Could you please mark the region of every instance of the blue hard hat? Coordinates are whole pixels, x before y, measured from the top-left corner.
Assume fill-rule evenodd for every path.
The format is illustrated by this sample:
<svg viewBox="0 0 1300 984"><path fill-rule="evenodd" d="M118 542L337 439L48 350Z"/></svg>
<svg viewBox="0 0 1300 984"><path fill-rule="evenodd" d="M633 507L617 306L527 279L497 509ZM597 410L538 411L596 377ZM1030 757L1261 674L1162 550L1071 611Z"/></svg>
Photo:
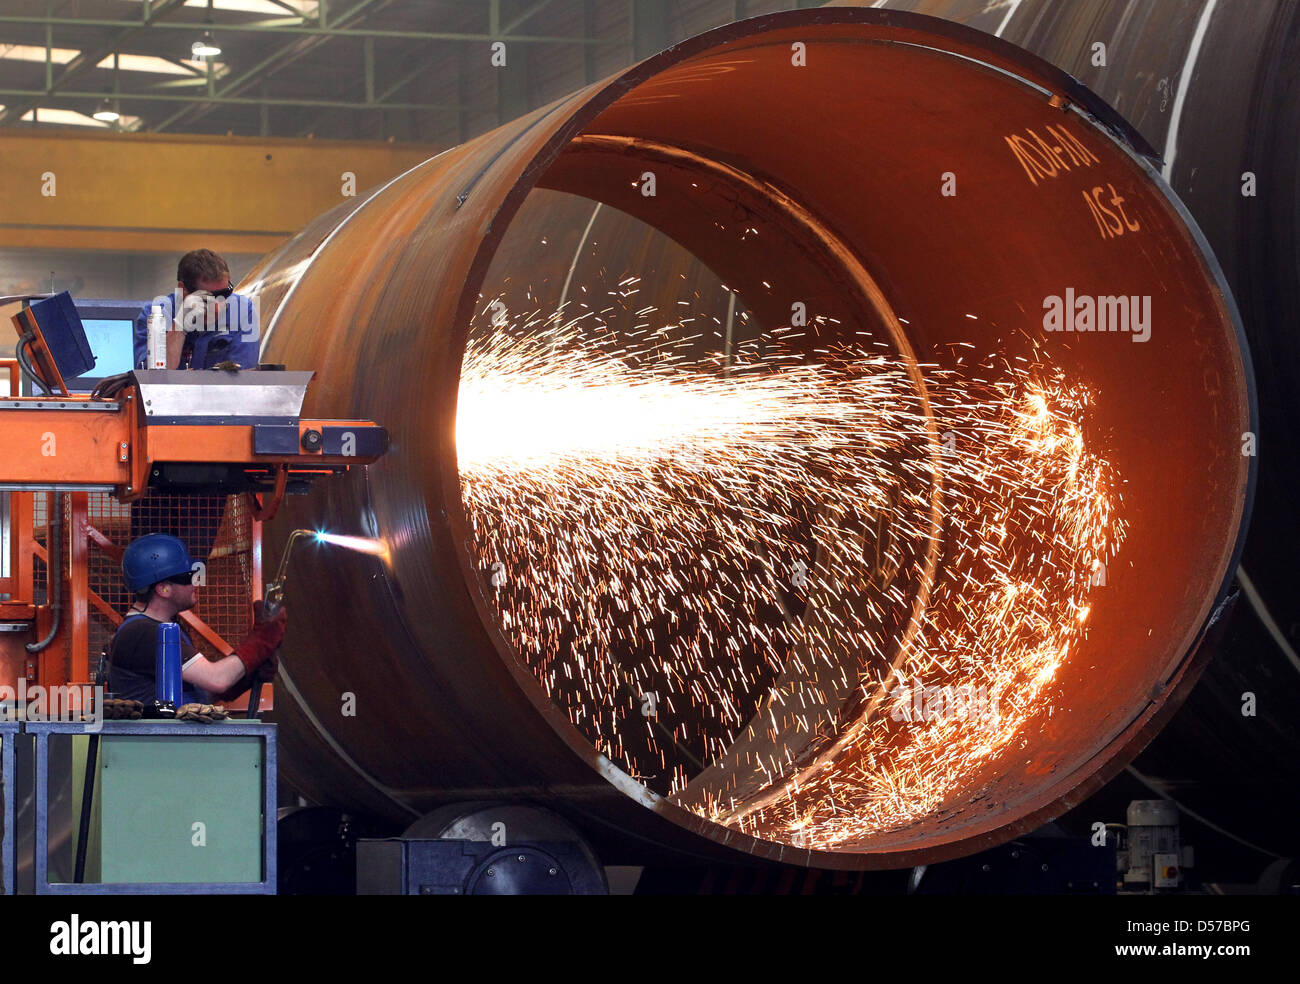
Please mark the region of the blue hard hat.
<svg viewBox="0 0 1300 984"><path fill-rule="evenodd" d="M171 577L194 572L194 564L184 543L176 537L164 534L149 534L136 539L124 551L122 562L123 576L130 591L139 592Z"/></svg>

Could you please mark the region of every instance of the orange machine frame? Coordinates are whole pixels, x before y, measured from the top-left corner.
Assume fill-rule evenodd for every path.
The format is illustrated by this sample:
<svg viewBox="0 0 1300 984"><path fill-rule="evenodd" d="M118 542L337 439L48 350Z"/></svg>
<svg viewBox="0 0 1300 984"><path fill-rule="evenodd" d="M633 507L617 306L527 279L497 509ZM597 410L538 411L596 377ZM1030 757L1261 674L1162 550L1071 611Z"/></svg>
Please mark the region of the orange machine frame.
<svg viewBox="0 0 1300 984"><path fill-rule="evenodd" d="M41 654L27 655L21 673L30 685L82 685L91 683L90 618L93 609L115 626L125 617L91 588L88 575L90 550L97 550L119 562L123 550L89 521L89 492L71 492L70 564L61 571L63 604L59 631ZM35 605L35 558L50 568L47 550L35 537L35 492L2 492L10 501L10 575L0 577L0 594L9 595L9 601L0 601L0 621L30 621L38 639L48 634L53 617L48 605ZM179 616L191 634L197 636L219 652L229 652L239 640L227 641L194 612L184 612ZM255 597L262 595L262 522L252 520L251 594ZM264 688L260 708L273 707L269 688ZM246 696L228 703L231 709L246 708ZM66 670L63 658L65 641L72 661ZM19 651L10 647L6 655L10 664ZM14 685L16 681L0 677L0 684Z"/></svg>
<svg viewBox="0 0 1300 984"><path fill-rule="evenodd" d="M15 676L25 676L29 686L78 685L91 682L90 619L92 609L118 625L124 617L89 586L90 552L96 549L119 561L122 549L90 522L90 491L109 491L120 501L134 501L147 493L151 468L159 463L197 461L245 466L249 472L273 477L273 488L254 513L252 525L252 596L262 596L262 521L272 517L290 479L315 477L375 460L379 455L333 456L318 452L279 455L254 453L253 424L151 424L135 410L139 392L129 386L100 409L88 410L84 404L98 402L80 394L19 398L20 370L17 360L0 360L0 373L8 373L11 406L4 410L2 442L10 452L0 456L0 481L9 486L32 486L34 491L0 491L10 501L10 574L0 578L0 622L30 622L36 638L45 638L54 619L50 606L35 604L35 559L50 567L46 549L35 537L37 489L52 489L51 509L58 508L60 493L71 496L70 563L61 570L62 602L59 630L48 648L34 656L14 647L14 636L25 642L30 633L0 633L0 657L6 664L21 663ZM180 615L189 631L223 653L235 648L193 612ZM300 420L299 435L324 427L375 428L374 422L349 420ZM53 439L58 454L40 454L38 448ZM270 688L264 688L260 707L271 707ZM0 684L17 684L6 672L0 671ZM228 705L236 710L246 706L246 696ZM71 663L65 671L64 651L71 652Z"/></svg>

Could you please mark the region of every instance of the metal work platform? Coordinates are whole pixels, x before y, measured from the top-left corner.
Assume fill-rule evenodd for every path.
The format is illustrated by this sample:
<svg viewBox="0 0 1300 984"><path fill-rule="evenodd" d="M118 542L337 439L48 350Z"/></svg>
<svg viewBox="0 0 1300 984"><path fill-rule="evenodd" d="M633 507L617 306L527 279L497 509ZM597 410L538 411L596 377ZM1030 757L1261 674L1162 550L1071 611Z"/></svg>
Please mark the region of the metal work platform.
<svg viewBox="0 0 1300 984"><path fill-rule="evenodd" d="M63 895L146 894L274 894L276 887L276 727L267 723L234 721L206 724L157 720L103 722L100 733L89 732L83 723L27 723L24 729L35 741L35 893ZM72 789L81 788L75 873L51 864L52 762L81 761L82 767L68 770ZM70 758L54 754L56 743L70 744L79 737L87 740ZM64 806L72 813L70 796ZM88 868L98 877L85 877Z"/></svg>

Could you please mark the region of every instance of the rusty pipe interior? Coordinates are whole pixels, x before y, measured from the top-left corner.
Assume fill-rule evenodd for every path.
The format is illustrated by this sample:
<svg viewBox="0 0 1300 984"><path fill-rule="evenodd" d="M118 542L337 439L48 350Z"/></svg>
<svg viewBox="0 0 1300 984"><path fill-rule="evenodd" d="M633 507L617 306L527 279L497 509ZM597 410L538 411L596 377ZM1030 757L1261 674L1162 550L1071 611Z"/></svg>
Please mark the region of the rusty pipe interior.
<svg viewBox="0 0 1300 984"><path fill-rule="evenodd" d="M753 856L828 867L895 867L957 856L1007 839L1076 803L1132 758L1176 707L1200 671L1196 643L1221 596L1248 512L1254 459L1241 451L1255 418L1248 356L1231 296L1198 228L1152 167L1149 148L1114 112L1058 70L1006 43L929 17L847 9L787 12L734 24L700 36L439 156L327 214L261 263L247 281L260 294L265 360L318 371L306 412L377 419L390 429L394 446L381 462L287 508L267 543L296 526L384 538L388 557L305 551L287 598L294 622L277 696L283 774L310 798L412 820L445 802L490 798L543 800L570 816L601 843L716 857ZM1088 623L1056 670L1051 691L1018 718L1014 735L896 823L861 825L813 842L798 831L812 804L721 754L702 761L698 744L682 750L683 785L667 785L630 741L617 752L544 678L503 621L492 561L476 548L456 448L458 398L467 349L498 301L511 312L549 312L591 290L609 291L629 276L640 278L635 302L609 315L611 334L628 333L638 310L679 305L729 331L718 350L788 325L795 300L816 318L816 340L791 343L803 359L866 335L892 360L925 419L929 372L959 372L961 357L1046 363L1093 394L1078 433L1112 465L1124 540L1089 593ZM728 732L727 741L783 756L807 777L834 772L841 753L855 762L840 783L865 782L881 769L869 748L842 741L854 715L888 706L845 688L832 702L843 726L837 734ZM937 525L918 538L896 642L945 572L941 421L924 419L904 453L933 464L907 479ZM1150 298L1150 335L1046 331L1045 298L1075 295ZM884 693L896 682L896 650L870 671ZM828 663L862 672L862 652L831 651ZM611 691L635 723L643 693ZM762 709L765 678L744 695L750 720Z"/></svg>

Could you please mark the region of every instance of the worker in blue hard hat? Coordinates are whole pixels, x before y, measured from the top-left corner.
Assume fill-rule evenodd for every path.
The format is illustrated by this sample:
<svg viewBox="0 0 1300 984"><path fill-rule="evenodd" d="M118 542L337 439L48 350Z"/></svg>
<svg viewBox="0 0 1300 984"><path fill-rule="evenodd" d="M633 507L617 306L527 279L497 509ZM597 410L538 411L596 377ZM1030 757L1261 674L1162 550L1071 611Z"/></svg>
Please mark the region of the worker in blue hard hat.
<svg viewBox="0 0 1300 984"><path fill-rule="evenodd" d="M174 536L154 533L137 538L125 550L122 562L123 577L135 601L109 644L109 690L118 698L147 702L156 699L156 649L159 624L176 621L178 614L195 607L197 589L193 582L197 567L183 542ZM187 634L181 631L183 697L186 703L209 703L214 699L233 699L259 677L268 681L275 673L275 654L284 636L287 616L283 607L272 620L264 617L261 601L254 604L254 627L234 651L212 661L198 651Z"/></svg>

